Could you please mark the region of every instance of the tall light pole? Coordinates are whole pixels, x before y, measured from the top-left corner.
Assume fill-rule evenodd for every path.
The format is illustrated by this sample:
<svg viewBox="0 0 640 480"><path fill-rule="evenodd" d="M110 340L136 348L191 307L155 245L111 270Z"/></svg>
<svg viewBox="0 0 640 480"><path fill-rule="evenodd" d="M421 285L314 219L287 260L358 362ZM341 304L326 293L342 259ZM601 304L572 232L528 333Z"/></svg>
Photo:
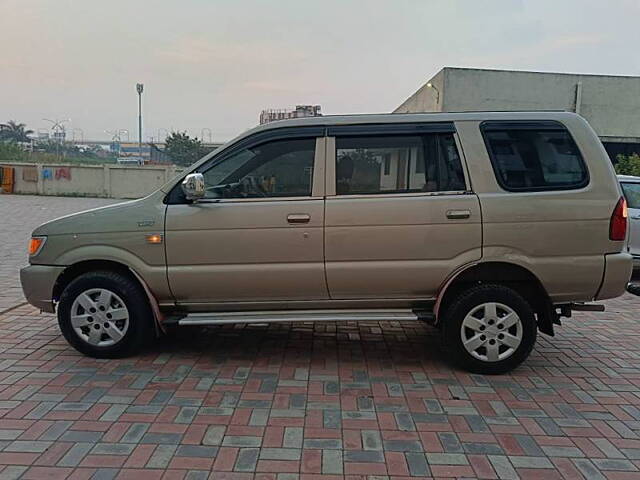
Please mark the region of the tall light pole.
<svg viewBox="0 0 640 480"><path fill-rule="evenodd" d="M139 154L140 158L142 159L142 121L141 100L141 96L143 92L143 83L137 83L136 88L138 95L138 114L139 112L138 119L138 130L139 136L138 134Z"/></svg>

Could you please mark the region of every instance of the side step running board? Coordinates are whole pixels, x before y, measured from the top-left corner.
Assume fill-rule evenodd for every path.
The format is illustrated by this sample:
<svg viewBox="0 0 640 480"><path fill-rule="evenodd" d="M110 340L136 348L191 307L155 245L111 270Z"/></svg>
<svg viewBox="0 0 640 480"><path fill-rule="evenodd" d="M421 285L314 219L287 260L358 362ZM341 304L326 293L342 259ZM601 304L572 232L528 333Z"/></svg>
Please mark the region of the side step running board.
<svg viewBox="0 0 640 480"><path fill-rule="evenodd" d="M578 311L584 311L605 312L605 305L601 304L585 303L571 303L570 306L571 310Z"/></svg>
<svg viewBox="0 0 640 480"><path fill-rule="evenodd" d="M259 323L282 322L305 322L328 321L395 321L417 320L420 318L410 309L375 309L369 310L337 309L335 310L293 310L271 311L229 312L197 313L190 314L178 320L178 325L215 325L235 323Z"/></svg>

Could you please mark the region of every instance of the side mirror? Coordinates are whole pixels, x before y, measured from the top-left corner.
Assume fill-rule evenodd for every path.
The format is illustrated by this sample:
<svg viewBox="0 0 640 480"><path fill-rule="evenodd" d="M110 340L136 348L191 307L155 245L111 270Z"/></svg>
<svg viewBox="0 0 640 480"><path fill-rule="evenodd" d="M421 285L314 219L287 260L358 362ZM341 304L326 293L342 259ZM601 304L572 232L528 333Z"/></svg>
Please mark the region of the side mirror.
<svg viewBox="0 0 640 480"><path fill-rule="evenodd" d="M205 183L203 175L200 173L191 173L186 176L181 185L183 191L187 200L192 201L196 201L204 197L205 193Z"/></svg>

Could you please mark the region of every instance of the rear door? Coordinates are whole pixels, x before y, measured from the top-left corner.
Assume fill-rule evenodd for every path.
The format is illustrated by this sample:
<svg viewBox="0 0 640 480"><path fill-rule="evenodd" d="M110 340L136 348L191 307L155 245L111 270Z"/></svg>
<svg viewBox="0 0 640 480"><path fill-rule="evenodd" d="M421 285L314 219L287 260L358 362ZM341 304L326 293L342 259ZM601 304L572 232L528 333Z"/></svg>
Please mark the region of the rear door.
<svg viewBox="0 0 640 480"><path fill-rule="evenodd" d="M629 237L628 244L630 253L635 257L640 258L640 182L631 182L623 181L621 183L628 205L628 210L630 225Z"/></svg>
<svg viewBox="0 0 640 480"><path fill-rule="evenodd" d="M341 126L329 128L327 142L327 171L325 219L325 257L327 281L331 299L395 298L433 299L443 281L458 268L481 257L481 217L478 197L472 193L456 137L453 124L409 124Z"/></svg>

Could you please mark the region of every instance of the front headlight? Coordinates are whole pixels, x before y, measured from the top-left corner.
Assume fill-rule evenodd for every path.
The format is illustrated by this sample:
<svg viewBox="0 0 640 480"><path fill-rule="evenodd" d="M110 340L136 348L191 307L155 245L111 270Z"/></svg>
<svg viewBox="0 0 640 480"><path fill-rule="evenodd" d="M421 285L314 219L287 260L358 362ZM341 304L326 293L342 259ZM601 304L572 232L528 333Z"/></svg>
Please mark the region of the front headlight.
<svg viewBox="0 0 640 480"><path fill-rule="evenodd" d="M29 256L35 256L40 252L44 245L46 241L47 236L33 236L30 240L28 248Z"/></svg>

